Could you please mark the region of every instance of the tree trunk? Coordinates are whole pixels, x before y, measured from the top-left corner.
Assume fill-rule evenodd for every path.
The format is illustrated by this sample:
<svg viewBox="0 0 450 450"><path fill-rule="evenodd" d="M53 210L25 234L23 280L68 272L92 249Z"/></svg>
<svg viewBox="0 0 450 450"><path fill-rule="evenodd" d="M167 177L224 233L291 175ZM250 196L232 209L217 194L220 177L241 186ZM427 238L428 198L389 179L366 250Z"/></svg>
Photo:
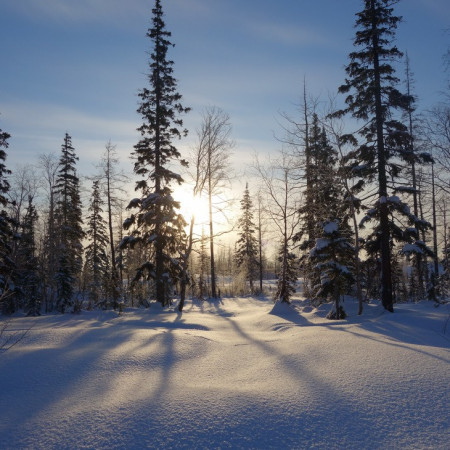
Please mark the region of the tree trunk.
<svg viewBox="0 0 450 450"><path fill-rule="evenodd" d="M211 297L215 299L218 298L217 292L216 281L215 265L214 250L214 243L213 224L212 201L212 194L211 175L208 178L208 189L209 211L209 220L210 242L210 257L211 279Z"/></svg>
<svg viewBox="0 0 450 450"><path fill-rule="evenodd" d="M258 235L259 257L259 277L260 293L264 292L263 291L263 267L262 246L262 229L261 210L261 206L259 196L258 198L259 202L258 207Z"/></svg>
<svg viewBox="0 0 450 450"><path fill-rule="evenodd" d="M313 213L312 192L313 188L312 184L311 167L311 156L309 132L309 127L308 108L306 96L306 82L304 81L303 97L304 103L303 108L305 127L304 139L305 149L305 156L306 188L306 204L308 213L307 214L307 222L308 238L310 243L309 248L311 249L314 245L315 234L314 229L315 224L314 222Z"/></svg>
<svg viewBox="0 0 450 450"><path fill-rule="evenodd" d="M411 166L411 173L413 192L414 215L418 218L419 216L417 182L414 139L413 115L410 108L408 111L408 123L410 139L410 150L412 155ZM422 256L417 254L415 261L417 275L418 291L418 296L420 300L424 292L423 279ZM407 95L411 97L411 75L408 55L406 53L406 77ZM415 225L417 238L421 235L417 225Z"/></svg>
<svg viewBox="0 0 450 450"><path fill-rule="evenodd" d="M112 211L111 190L110 167L109 152L108 157L107 165L108 163L107 174L107 208L108 222L109 236L111 256L111 287L113 304L113 308L117 310L118 304L119 293L118 288L118 276L116 264L116 260L114 240L113 225Z"/></svg>
<svg viewBox="0 0 450 450"><path fill-rule="evenodd" d="M438 252L437 227L436 203L435 192L435 188L434 165L434 161L431 166L432 184L432 207L433 229L433 250L434 254L433 258L434 266L432 282L432 299L436 301L439 293L438 290L439 265Z"/></svg>

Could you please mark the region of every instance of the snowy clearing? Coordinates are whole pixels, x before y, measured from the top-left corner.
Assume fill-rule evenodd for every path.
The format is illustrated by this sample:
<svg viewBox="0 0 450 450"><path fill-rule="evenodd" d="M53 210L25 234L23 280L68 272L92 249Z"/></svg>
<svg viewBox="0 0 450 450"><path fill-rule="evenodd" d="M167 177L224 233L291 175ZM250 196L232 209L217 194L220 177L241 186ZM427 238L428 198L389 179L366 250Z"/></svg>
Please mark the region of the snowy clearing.
<svg viewBox="0 0 450 450"><path fill-rule="evenodd" d="M356 316L356 305L344 303L349 316L344 322L324 319L330 305L315 309L296 300L292 307L257 298L239 298L210 302L188 302L182 316L173 309L163 310L156 305L147 310L129 309L119 318L115 312L84 312L79 315L52 315L35 318L15 317L9 324L9 332L31 329L22 341L0 356L0 448L66 449L77 448L341 448L347 449L396 448L449 448L450 322L448 305L436 308L431 302L397 305L395 314L384 312L378 304L365 305L364 316Z"/></svg>

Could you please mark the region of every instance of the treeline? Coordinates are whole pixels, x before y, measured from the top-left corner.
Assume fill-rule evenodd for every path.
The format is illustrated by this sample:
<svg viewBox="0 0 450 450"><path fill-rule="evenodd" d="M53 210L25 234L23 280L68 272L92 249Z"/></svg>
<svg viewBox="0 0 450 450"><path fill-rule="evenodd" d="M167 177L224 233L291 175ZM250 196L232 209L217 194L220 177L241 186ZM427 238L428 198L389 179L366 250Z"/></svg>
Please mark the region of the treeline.
<svg viewBox="0 0 450 450"><path fill-rule="evenodd" d="M112 143L107 144L96 175L89 180L89 197L83 213L80 179L75 168L78 159L70 136L65 134L59 158L43 155L38 164L43 185L37 185L36 170L11 174L5 165L9 134L0 130L0 301L3 314L11 314L21 309L32 315L53 311L79 311L83 308L121 308L125 305L147 305L152 298L167 307L178 296L181 311L188 295L203 299L231 295L257 294L264 291L264 278L278 278L272 293L276 301L289 302L301 278L303 292L314 304L332 300L335 305L331 318L341 319L346 314L340 300L343 293L357 296L361 310L366 299L380 298L386 310L393 311L394 302L429 299L439 302L448 296L449 282L447 203L449 189L450 139L450 82L442 96L442 102L429 111L418 113L410 60L395 47L395 31L401 19L394 14L395 0L363 0L363 9L357 14L354 52L350 53L346 79L337 91L343 96L343 107L337 107L334 99L326 107L307 93L306 81L298 117L284 116L283 150L269 161L256 160L251 168L253 186L245 186L236 223L237 241L224 247L216 245L220 234L214 228L214 215L229 208L228 204L213 205L230 180L230 150L234 147L229 116L217 106L204 109L195 147L186 161L174 143L187 134L181 117L190 110L182 104L168 51L172 45L170 32L166 30L160 0L155 0L151 26L147 34L152 43L147 86L140 93L141 137L133 151L136 197L125 202L125 181ZM193 196L206 197L209 207L209 220L200 236L195 235L196 217L183 218L173 189L185 181L177 170L189 173ZM268 240L277 243L276 255L272 262L266 258ZM47 193L45 201L36 202L38 191ZM403 62L404 77L396 75ZM450 64L449 54L443 57Z"/></svg>

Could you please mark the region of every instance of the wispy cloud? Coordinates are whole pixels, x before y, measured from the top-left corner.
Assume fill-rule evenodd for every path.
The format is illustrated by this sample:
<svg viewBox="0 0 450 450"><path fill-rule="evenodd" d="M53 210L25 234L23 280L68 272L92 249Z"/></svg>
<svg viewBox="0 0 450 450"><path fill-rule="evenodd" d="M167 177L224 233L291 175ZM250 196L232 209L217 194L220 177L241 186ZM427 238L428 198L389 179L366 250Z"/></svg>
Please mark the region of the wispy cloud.
<svg viewBox="0 0 450 450"><path fill-rule="evenodd" d="M210 0L207 1L203 0L171 0L163 4L163 9L169 14L173 13L184 17L187 15L193 16L199 18L203 18L210 15L214 12L214 3Z"/></svg>
<svg viewBox="0 0 450 450"><path fill-rule="evenodd" d="M98 22L114 20L126 23L132 18L149 10L148 0L134 0L131 2L126 2L122 0L19 0L6 0L9 9L38 20L45 20L64 21L68 23L93 22Z"/></svg>
<svg viewBox="0 0 450 450"><path fill-rule="evenodd" d="M303 46L328 46L333 45L333 41L321 31L303 26L297 26L285 24L280 24L265 22L249 22L247 25L248 30L260 38L273 42L277 42L282 45Z"/></svg>
<svg viewBox="0 0 450 450"><path fill-rule="evenodd" d="M65 131L70 129L75 131L82 130L92 136L104 135L112 132L116 135L129 135L136 127L136 123L132 121L120 120L94 116L81 111L56 105L21 102L15 103L2 103L1 108L3 112L3 119L21 125L21 128L30 129L39 129L46 130L53 133L58 132Z"/></svg>
<svg viewBox="0 0 450 450"><path fill-rule="evenodd" d="M38 155L44 153L58 153L65 133L68 132L72 137L78 155L82 164L87 167L98 161L104 150L105 143L110 140L115 144L122 160L128 158L138 138L137 130L138 120L134 121L125 119L110 119L93 115L77 110L54 105L21 102L19 103L4 103L0 104L2 128L11 134L10 145L8 152L8 164L34 163L33 160L24 161L31 154Z"/></svg>
<svg viewBox="0 0 450 450"><path fill-rule="evenodd" d="M447 21L447 27L450 20L450 6L448 0L415 0L420 6L421 9L427 10L437 18L444 22Z"/></svg>
<svg viewBox="0 0 450 450"><path fill-rule="evenodd" d="M116 0L1 0L7 2L8 9L37 20L63 21L69 23L100 23L108 22L120 26L131 26L137 18L150 17L154 2L147 0L134 0L130 1ZM175 14L183 16L190 15L197 18L209 16L213 11L213 6L210 1L200 0L171 0L163 3L163 9L166 14Z"/></svg>

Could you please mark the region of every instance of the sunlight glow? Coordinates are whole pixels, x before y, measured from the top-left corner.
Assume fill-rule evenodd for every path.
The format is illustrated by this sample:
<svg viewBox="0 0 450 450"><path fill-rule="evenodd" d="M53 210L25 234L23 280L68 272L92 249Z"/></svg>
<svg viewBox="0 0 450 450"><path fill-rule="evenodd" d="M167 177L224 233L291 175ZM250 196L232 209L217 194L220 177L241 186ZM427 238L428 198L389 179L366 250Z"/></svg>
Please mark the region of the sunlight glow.
<svg viewBox="0 0 450 450"><path fill-rule="evenodd" d="M205 226L209 221L209 214L208 199L204 196L195 196L194 198L192 191L187 187L174 191L174 199L180 202L180 211L184 217L187 223L189 223L194 213L195 219L196 228L203 225Z"/></svg>

